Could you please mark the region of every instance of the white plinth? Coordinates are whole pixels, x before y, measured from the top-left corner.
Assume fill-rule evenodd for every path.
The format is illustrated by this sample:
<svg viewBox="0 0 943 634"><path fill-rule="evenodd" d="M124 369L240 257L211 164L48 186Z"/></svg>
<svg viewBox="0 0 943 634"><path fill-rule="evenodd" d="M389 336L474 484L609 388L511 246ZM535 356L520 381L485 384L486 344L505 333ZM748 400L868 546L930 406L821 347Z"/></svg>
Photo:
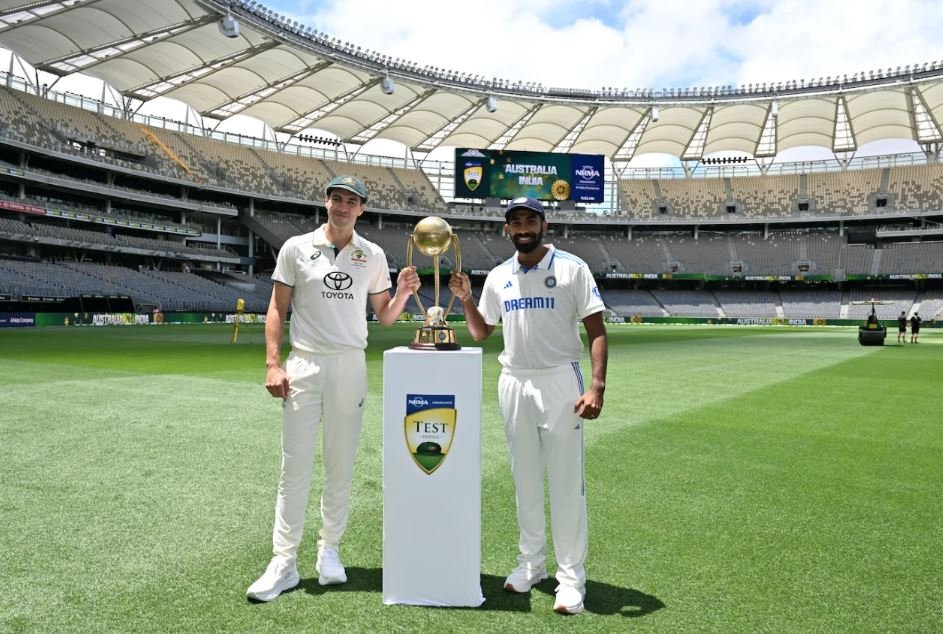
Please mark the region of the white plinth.
<svg viewBox="0 0 943 634"><path fill-rule="evenodd" d="M402 347L386 351L384 355L383 540L383 603L388 604L477 607L485 601L480 588L481 552L481 431L482 357L480 348L467 348L457 351L417 351Z"/></svg>

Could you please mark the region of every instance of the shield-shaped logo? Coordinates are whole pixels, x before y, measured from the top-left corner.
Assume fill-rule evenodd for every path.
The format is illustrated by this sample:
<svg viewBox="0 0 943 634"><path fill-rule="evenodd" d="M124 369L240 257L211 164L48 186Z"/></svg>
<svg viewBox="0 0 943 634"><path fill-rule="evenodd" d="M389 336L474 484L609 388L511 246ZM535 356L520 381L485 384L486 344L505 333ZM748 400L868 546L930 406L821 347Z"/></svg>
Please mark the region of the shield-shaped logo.
<svg viewBox="0 0 943 634"><path fill-rule="evenodd" d="M407 449L417 466L425 473L431 475L442 465L451 448L455 433L457 418L457 412L454 406L454 395L425 395L407 394L406 415L404 421L404 430Z"/></svg>
<svg viewBox="0 0 943 634"><path fill-rule="evenodd" d="M480 165L469 165L464 168L463 175L464 181L467 187L471 191L475 191L481 183L483 174L483 167Z"/></svg>

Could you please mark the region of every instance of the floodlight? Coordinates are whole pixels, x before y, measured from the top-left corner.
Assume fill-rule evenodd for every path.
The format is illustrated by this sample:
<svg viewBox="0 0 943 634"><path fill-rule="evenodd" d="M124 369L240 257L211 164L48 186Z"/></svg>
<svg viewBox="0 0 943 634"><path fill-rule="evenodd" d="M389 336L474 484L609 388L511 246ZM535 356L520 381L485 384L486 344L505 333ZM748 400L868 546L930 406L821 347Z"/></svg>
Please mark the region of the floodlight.
<svg viewBox="0 0 943 634"><path fill-rule="evenodd" d="M227 8L227 12L226 16L222 17L218 23L218 27L221 34L228 38L235 38L239 37L240 29L238 21L232 16L231 12Z"/></svg>
<svg viewBox="0 0 943 634"><path fill-rule="evenodd" d="M651 114L650 114L652 122L657 122L659 119L660 114L659 109L656 105L651 108Z"/></svg>
<svg viewBox="0 0 943 634"><path fill-rule="evenodd" d="M773 118L777 118L779 113L779 105L778 100L773 100L773 101L771 105L771 115Z"/></svg>
<svg viewBox="0 0 943 634"><path fill-rule="evenodd" d="M490 113L496 112L497 108L497 100L493 95L489 95L486 101L486 110Z"/></svg>
<svg viewBox="0 0 943 634"><path fill-rule="evenodd" d="M384 94L391 95L395 92L395 84L393 80L389 75L388 70L381 82L381 87Z"/></svg>

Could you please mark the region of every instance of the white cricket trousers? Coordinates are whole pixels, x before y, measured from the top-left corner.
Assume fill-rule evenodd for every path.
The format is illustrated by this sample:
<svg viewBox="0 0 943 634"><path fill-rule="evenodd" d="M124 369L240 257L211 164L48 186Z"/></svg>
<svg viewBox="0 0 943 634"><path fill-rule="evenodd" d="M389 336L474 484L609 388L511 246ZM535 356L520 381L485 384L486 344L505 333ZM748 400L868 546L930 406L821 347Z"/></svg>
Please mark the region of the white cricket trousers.
<svg viewBox="0 0 943 634"><path fill-rule="evenodd" d="M583 392L583 380L578 363L565 366L538 370L503 369L498 382L499 403L504 421L516 494L517 515L520 531L518 560L520 564L532 568L545 566L546 544L544 493L544 471L548 473L552 534L557 567L556 579L561 584L583 589L586 578L584 566L588 550L588 530L584 478L583 420L573 412L575 403Z"/></svg>
<svg viewBox="0 0 943 634"><path fill-rule="evenodd" d="M338 546L348 521L353 470L362 422L367 386L365 357L363 349L338 354L318 355L292 351L286 361L285 368L289 380L290 394L283 406L281 474L277 494L273 535L273 554L295 562L303 533L305 513L308 502L319 425L323 422L322 441L322 459L324 466L324 479L321 500L321 516L320 543Z"/></svg>

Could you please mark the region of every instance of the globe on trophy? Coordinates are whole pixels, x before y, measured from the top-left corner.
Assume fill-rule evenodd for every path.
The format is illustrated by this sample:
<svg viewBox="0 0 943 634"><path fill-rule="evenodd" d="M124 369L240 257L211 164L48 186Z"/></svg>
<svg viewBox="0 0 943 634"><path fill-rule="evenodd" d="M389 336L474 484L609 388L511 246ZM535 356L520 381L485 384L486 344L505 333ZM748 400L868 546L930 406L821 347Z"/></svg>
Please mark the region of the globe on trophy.
<svg viewBox="0 0 943 634"><path fill-rule="evenodd" d="M446 319L452 308L456 295L452 294L447 306L443 309L440 304L440 257L448 252L451 246L454 251L454 271L461 271L461 255L458 238L444 219L431 215L418 222L408 240L406 252L406 266L413 266L414 250L424 255L432 258L434 278L434 305L426 310L417 291L413 291L414 298L424 317L423 325L417 330L413 342L408 346L412 349L431 350L458 350L461 346L456 342L455 331L447 325Z"/></svg>

